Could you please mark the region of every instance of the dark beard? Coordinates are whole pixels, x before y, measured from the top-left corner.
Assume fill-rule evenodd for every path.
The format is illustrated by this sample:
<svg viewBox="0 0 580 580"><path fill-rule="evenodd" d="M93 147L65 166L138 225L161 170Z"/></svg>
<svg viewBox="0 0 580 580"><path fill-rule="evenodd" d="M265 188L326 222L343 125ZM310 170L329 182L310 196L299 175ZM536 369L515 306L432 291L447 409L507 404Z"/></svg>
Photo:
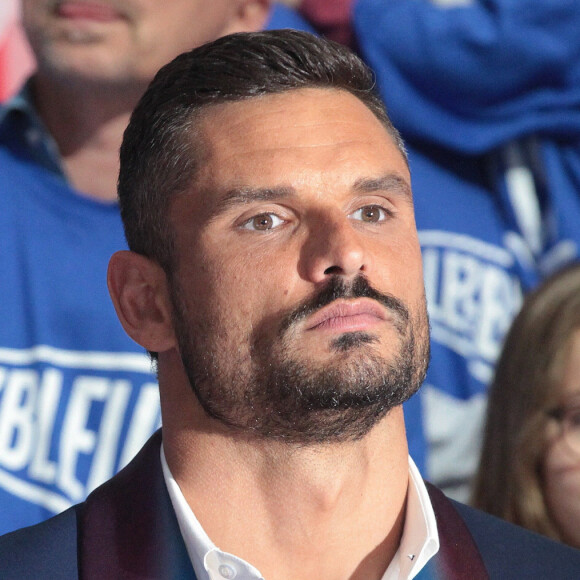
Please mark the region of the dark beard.
<svg viewBox="0 0 580 580"><path fill-rule="evenodd" d="M393 296L378 293L362 275L348 285L337 275L323 291L298 306L283 319L278 334L282 346L274 356L271 341L256 339L251 345L249 360L234 364L235 353L220 348L218 343L207 338L218 336L221 330L210 323L194 328L188 325L189 316L174 289L173 297L176 315L175 326L184 366L191 385L201 405L209 416L245 434L303 445L357 440L363 437L393 408L401 404L417 391L424 378L429 358L428 326L426 308L413 320L404 304ZM391 311L400 340L399 353L389 362L368 347L378 340L375 335L365 332L347 332L336 338L329 346L337 353L336 365L324 367L305 364L291 358L284 343L295 323L337 299L371 297Z"/></svg>

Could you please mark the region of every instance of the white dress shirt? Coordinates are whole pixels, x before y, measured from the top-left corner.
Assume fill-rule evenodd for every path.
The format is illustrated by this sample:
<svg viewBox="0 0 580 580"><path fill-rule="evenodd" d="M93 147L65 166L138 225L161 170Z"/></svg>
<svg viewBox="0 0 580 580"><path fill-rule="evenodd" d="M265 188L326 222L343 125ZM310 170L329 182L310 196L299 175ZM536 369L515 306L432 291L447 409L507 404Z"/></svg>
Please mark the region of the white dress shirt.
<svg viewBox="0 0 580 580"><path fill-rule="evenodd" d="M439 540L435 516L426 487L411 457L409 457L409 483L403 532L399 547L381 580L409 580L414 578L439 549ZM253 566L244 560L217 548L207 535L187 503L167 464L162 445L161 447L161 460L164 478L186 547L198 580L263 580L261 573Z"/></svg>

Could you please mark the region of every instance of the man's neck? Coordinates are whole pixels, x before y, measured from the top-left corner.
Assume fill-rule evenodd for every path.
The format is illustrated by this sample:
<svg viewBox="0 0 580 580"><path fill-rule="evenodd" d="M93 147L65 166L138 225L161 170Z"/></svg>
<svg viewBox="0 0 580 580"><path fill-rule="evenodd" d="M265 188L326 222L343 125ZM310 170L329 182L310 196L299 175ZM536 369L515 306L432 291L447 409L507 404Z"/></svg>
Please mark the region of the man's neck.
<svg viewBox="0 0 580 580"><path fill-rule="evenodd" d="M218 436L207 432L183 432L175 437L164 429L164 445L170 468L190 506L211 540L221 549L239 556L258 568L265 577L275 580L294 579L298 565L302 576L322 579L380 579L398 548L403 527L408 478L408 457L401 409L396 409L359 442L312 447L291 447L281 443L241 441L239 437Z"/></svg>
<svg viewBox="0 0 580 580"><path fill-rule="evenodd" d="M70 85L52 82L40 75L35 78L33 86L35 103L39 114L58 146L69 181L74 188L85 195L106 201L116 200L116 184L119 168L119 153L123 132L128 123L130 115L142 92L143 87L136 87L131 90L113 90L109 87L83 86L78 83Z"/></svg>

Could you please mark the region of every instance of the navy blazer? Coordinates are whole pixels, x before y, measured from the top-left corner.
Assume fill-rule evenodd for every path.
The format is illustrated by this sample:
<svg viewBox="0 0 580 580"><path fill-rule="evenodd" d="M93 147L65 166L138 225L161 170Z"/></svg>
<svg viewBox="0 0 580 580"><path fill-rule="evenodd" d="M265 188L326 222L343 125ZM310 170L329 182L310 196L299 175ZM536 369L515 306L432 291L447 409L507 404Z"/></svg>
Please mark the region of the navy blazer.
<svg viewBox="0 0 580 580"><path fill-rule="evenodd" d="M5 580L103 580L124 579L195 580L195 575L185 547L164 481L159 457L162 434L159 430L143 448L134 460L117 475L90 494L86 501L43 523L8 534L0 538L0 579ZM541 579L580 580L580 552L468 507L449 500L436 488L427 484L437 520L441 549L418 578L439 578L443 580L524 579Z"/></svg>

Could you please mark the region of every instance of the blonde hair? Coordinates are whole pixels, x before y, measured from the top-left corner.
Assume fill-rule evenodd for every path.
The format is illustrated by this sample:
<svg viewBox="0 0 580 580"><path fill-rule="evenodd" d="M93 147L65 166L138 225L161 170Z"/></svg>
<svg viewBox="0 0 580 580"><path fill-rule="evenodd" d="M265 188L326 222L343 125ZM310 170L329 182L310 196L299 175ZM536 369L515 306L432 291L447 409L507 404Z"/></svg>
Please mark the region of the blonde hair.
<svg viewBox="0 0 580 580"><path fill-rule="evenodd" d="M562 270L547 280L525 299L523 306L506 337L489 395L486 425L479 468L475 478L472 505L487 512L555 539L562 539L549 513L543 490L541 470L543 459L547 449L546 429L548 418L546 411L558 405L561 387L563 368L568 354L571 335L580 327L580 263Z"/></svg>

